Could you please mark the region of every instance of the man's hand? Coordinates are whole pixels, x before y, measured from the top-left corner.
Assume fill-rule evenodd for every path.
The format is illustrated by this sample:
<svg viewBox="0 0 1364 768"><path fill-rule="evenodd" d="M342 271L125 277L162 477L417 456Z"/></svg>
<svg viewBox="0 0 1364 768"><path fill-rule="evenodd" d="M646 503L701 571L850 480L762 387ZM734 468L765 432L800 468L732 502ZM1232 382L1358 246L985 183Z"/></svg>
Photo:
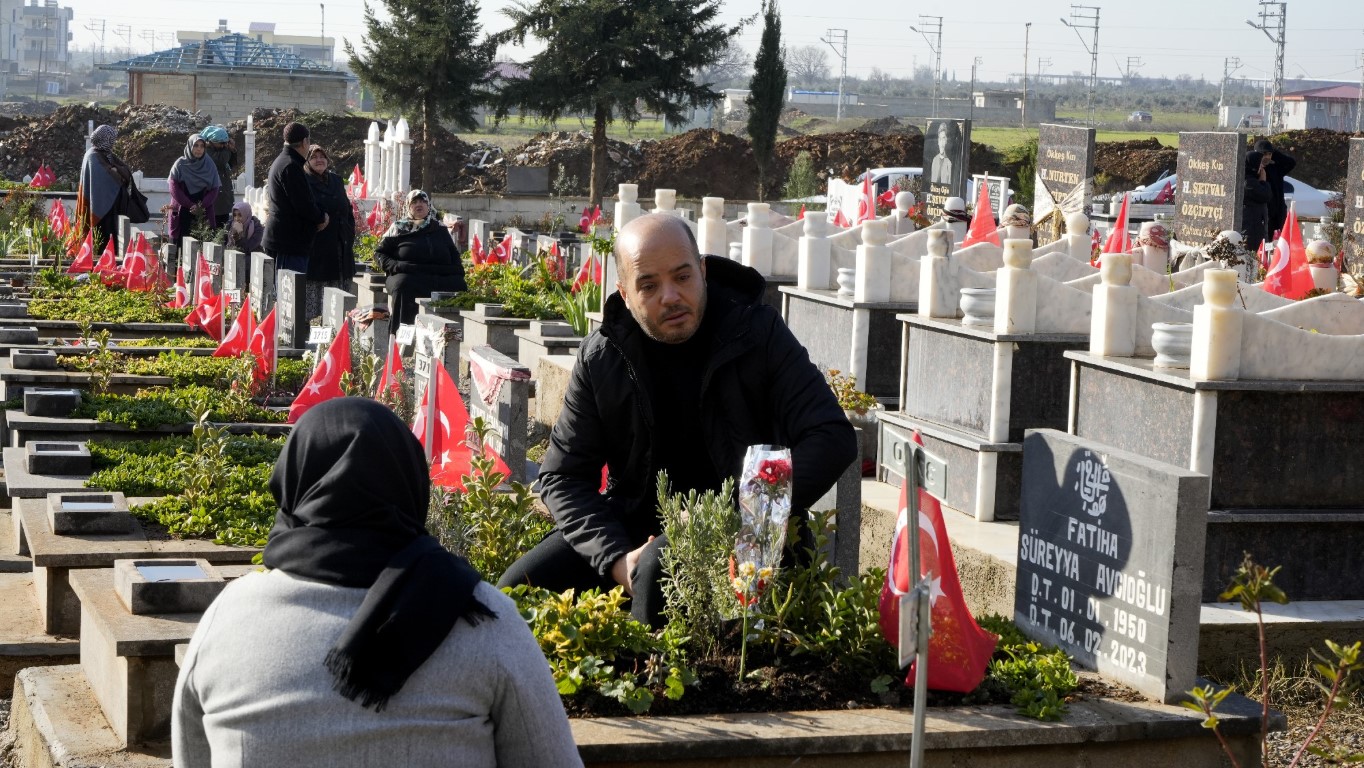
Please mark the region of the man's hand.
<svg viewBox="0 0 1364 768"><path fill-rule="evenodd" d="M317 225L317 231L320 231L326 228L329 224L329 214L324 213L324 218L322 222Z"/></svg>
<svg viewBox="0 0 1364 768"><path fill-rule="evenodd" d="M611 571L612 578L624 587L627 594L633 596L633 587L630 578L636 567L643 550L654 540L655 536L650 536L646 542L619 559L613 565Z"/></svg>

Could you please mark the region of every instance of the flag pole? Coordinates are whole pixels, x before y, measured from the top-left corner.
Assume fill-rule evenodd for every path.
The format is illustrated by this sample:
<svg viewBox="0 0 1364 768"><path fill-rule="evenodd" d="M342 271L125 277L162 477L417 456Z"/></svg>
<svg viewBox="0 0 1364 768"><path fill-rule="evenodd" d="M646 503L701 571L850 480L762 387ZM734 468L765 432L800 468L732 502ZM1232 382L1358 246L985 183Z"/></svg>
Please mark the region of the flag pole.
<svg viewBox="0 0 1364 768"><path fill-rule="evenodd" d="M920 446L911 441L906 441L906 461L904 469L908 486L907 505L906 546L910 556L910 571L913 581L912 590L920 592L913 604L918 612L915 624L916 642L912 740L910 747L910 768L920 768L923 764L928 678L928 644L927 629L930 625L930 602L920 590L922 580L921 565L918 492L920 487L920 468L923 455Z"/></svg>

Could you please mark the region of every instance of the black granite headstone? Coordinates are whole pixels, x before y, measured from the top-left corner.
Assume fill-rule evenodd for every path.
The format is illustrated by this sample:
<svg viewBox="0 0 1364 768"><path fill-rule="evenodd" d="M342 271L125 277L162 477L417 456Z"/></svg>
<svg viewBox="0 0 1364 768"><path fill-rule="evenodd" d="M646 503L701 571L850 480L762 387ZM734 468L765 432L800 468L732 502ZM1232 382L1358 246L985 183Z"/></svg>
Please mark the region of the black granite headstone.
<svg viewBox="0 0 1364 768"><path fill-rule="evenodd" d="M924 150L923 171L926 182L926 213L931 220L940 217L946 200L951 197L965 197L969 175L970 135L971 121L942 119L929 121L924 137Z"/></svg>
<svg viewBox="0 0 1364 768"><path fill-rule="evenodd" d="M1349 144L1347 178L1344 203L1344 224L1345 242L1349 244L1346 251L1347 263L1359 263L1364 254L1364 138L1351 138Z"/></svg>
<svg viewBox="0 0 1364 768"><path fill-rule="evenodd" d="M1039 127L1039 142L1037 154L1033 217L1039 223L1059 207L1061 211L1055 215L1063 217L1071 213L1086 211L1092 196L1093 159L1095 152L1095 129L1042 123ZM1063 223L1057 230L1064 231Z"/></svg>
<svg viewBox="0 0 1364 768"><path fill-rule="evenodd" d="M301 349L307 345L309 334L309 321L306 315L305 275L291 270L280 269L276 273L276 318L279 344L284 348Z"/></svg>
<svg viewBox="0 0 1364 768"><path fill-rule="evenodd" d="M1185 132L1179 134L1180 140L1178 154L1175 229L1177 238L1184 243L1206 245L1224 230L1240 231L1244 193L1244 165L1246 148L1243 136L1239 133L1219 132Z"/></svg>
<svg viewBox="0 0 1364 768"><path fill-rule="evenodd" d="M1081 665L1133 687L1152 698L1170 703L1193 685L1196 673L1202 574L1209 480L1205 476L1053 430L1028 431L1024 444L1015 620L1025 634L1060 647Z"/></svg>

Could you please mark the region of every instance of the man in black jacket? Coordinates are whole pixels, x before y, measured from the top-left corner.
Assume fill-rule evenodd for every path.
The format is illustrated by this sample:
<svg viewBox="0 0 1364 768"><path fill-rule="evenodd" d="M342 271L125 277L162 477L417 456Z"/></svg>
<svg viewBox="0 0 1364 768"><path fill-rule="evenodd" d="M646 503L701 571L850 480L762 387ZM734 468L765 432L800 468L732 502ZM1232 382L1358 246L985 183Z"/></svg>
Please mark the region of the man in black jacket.
<svg viewBox="0 0 1364 768"><path fill-rule="evenodd" d="M264 252L275 259L275 268L306 273L314 233L328 227L330 217L318 208L306 176L304 154L307 150L309 134L308 129L300 123L290 122L284 128L284 148L273 162L268 175L267 192L269 208L262 245Z"/></svg>
<svg viewBox="0 0 1364 768"><path fill-rule="evenodd" d="M1296 167L1296 158L1276 149L1268 139L1259 139L1254 146L1254 151L1259 152L1268 158L1264 161L1265 179L1269 185L1270 197L1268 204L1268 225L1267 236L1271 237L1282 228L1287 214L1287 205L1285 197L1285 177Z"/></svg>
<svg viewBox="0 0 1364 768"><path fill-rule="evenodd" d="M781 444L792 450L793 520L825 493L858 454L855 433L821 374L773 308L761 302L765 281L757 271L717 256L702 257L685 221L658 213L636 219L623 228L616 241L617 293L607 300L602 327L584 341L540 473L542 498L555 518L555 530L502 576L501 586L527 583L557 591L621 585L633 596L632 612L637 619L658 626L662 610L660 548L666 545L656 507L656 473L666 469L672 492L718 490L724 478L738 475L748 445ZM610 469L606 492L599 493L603 464Z"/></svg>

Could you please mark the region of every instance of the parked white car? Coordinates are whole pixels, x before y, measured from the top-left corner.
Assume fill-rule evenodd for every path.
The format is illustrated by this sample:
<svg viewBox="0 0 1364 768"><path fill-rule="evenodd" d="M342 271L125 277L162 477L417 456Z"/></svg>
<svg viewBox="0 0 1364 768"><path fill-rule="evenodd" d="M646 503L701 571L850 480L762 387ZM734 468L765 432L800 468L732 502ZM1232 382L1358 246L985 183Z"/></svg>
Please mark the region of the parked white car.
<svg viewBox="0 0 1364 768"><path fill-rule="evenodd" d="M1297 216L1301 219L1315 219L1328 216L1331 209L1337 209L1342 205L1337 193L1317 189L1291 176L1285 176L1285 199L1293 204ZM1154 203L1168 187L1177 193L1178 189L1177 174L1168 174L1149 184L1132 190L1130 200L1135 203Z"/></svg>

